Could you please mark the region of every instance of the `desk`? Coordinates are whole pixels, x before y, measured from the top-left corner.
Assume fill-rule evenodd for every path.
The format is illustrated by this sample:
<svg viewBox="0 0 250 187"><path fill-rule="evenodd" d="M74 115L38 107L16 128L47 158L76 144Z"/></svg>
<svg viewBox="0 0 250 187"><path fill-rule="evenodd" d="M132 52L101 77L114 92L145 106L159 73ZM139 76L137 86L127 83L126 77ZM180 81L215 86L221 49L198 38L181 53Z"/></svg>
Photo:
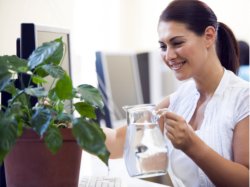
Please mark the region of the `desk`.
<svg viewBox="0 0 250 187"><path fill-rule="evenodd" d="M80 175L79 180L85 176L102 176L117 177L121 179L122 183L122 187L165 187L168 185L164 185L153 182L146 181L142 179L134 178L130 177L127 172L124 160L122 159L110 159L109 162L109 168L101 161L96 157L84 151L83 151L81 164ZM168 181L168 183L170 183L171 184L172 183Z"/></svg>
<svg viewBox="0 0 250 187"><path fill-rule="evenodd" d="M119 182L119 187L170 187L165 185L164 185L152 182L146 181L140 179L134 178L122 179L124 178L117 178L119 179L118 184ZM78 187L83 187L92 186L90 187L97 186L103 186L107 187L110 186L114 187L115 183L115 182L111 184L108 182L111 181L116 180L116 178L113 179L112 177L107 179L107 178L103 177L106 179L102 179L102 177L96 177L98 178L91 176L92 177L86 176L85 175L85 179L79 183ZM102 184L100 184L100 180L101 181L104 180ZM94 184L93 182L94 180Z"/></svg>
<svg viewBox="0 0 250 187"><path fill-rule="evenodd" d="M122 187L168 187L168 186L157 183L146 181L141 179L133 178L129 178L131 179L126 179L126 182L123 178L122 181Z"/></svg>

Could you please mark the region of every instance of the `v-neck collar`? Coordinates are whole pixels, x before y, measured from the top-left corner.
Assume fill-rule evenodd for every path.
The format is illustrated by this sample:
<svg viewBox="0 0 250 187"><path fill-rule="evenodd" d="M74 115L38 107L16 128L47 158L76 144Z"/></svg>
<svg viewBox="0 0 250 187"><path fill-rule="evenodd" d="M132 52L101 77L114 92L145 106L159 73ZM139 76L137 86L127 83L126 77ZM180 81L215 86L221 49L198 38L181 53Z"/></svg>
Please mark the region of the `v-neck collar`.
<svg viewBox="0 0 250 187"><path fill-rule="evenodd" d="M219 83L219 84L215 90L214 94L213 93L213 97L215 94L216 96L218 95L222 95L224 91L228 84L229 80L229 73L231 73L231 72L225 69L224 70L223 75ZM200 96L200 94L196 87L195 88L195 94L199 96Z"/></svg>
<svg viewBox="0 0 250 187"><path fill-rule="evenodd" d="M213 95L210 100L211 101L208 101L207 105L204 112L204 117L199 128L194 131L199 131L202 127L204 122L206 119L206 115L209 110L210 105L214 102L214 99L218 96L222 96L228 84L229 80L229 73L231 73L231 72L225 69L224 70L223 75ZM198 101L200 96L200 94L195 86L195 95L196 95L194 104L192 112L192 116L191 114L190 117L189 121L191 120L193 115L194 115L195 109L197 106Z"/></svg>

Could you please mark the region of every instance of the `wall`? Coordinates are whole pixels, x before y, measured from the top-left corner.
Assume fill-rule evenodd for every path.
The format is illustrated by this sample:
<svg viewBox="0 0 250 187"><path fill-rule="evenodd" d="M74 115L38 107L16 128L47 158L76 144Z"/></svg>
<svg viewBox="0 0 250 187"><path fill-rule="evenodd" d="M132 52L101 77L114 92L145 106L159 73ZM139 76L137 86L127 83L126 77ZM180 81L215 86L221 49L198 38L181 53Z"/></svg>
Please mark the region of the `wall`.
<svg viewBox="0 0 250 187"><path fill-rule="evenodd" d="M89 0L91 1L83 0L0 0L0 23L1 27L0 34L0 55L5 54L15 54L15 42L20 33L20 22L34 22L41 25L53 26L71 29L72 33L72 39L73 69L76 83L85 82L92 84L96 84L94 61L95 60L94 51L99 50L119 51L124 50L145 51L158 49L157 22L160 13L171 0ZM238 39L242 39L250 42L250 29L248 25L250 14L250 0L244 0L231 1L223 0L217 1L215 0L205 0L217 14L218 20L227 23L234 31Z"/></svg>
<svg viewBox="0 0 250 187"><path fill-rule="evenodd" d="M1 24L0 39L1 43L0 48L0 54L7 54L15 52L15 40L19 33L19 24L22 22L35 22L44 25L52 25L71 29L75 28L77 29L85 26L90 27L86 22L87 18L89 23L93 20L92 25L95 24L99 25L99 33L103 43L107 43L106 47L110 50L118 49L126 49L143 50L155 48L158 45L157 40L157 34L156 30L158 17L163 8L168 4L169 0L117 0L108 0L104 1L96 0L89 1L73 0L0 0L0 26ZM219 1L211 0L204 1L213 8L217 15L219 21L227 23L233 30L238 38L250 42L250 29L247 23L250 17L250 1L246 0L229 1L223 0ZM94 40L95 36L88 36ZM105 48L104 44L99 48ZM114 47L111 47L109 40ZM98 23L99 20L102 24Z"/></svg>
<svg viewBox="0 0 250 187"><path fill-rule="evenodd" d="M49 25L58 27L69 28L72 26L74 0L13 0L0 0L0 26L1 24L0 39L1 43L0 48L0 54L11 54L15 53L15 45L16 39L20 34L20 22L34 22L40 25Z"/></svg>
<svg viewBox="0 0 250 187"><path fill-rule="evenodd" d="M223 22L229 26L232 29L238 40L246 40L249 44L250 42L250 28L249 24L250 14L250 1L248 0L240 0L232 1L222 0L218 1L214 0L206 0L205 2L213 9L217 16L218 20L218 21Z"/></svg>
<svg viewBox="0 0 250 187"><path fill-rule="evenodd" d="M122 37L122 48L128 48L138 50L146 50L158 47L158 42L157 29L158 18L161 12L171 0L122 0L121 21L123 24L121 25ZM226 23L234 32L237 38L250 42L250 28L248 23L250 18L250 0L239 0L235 1L219 0L221 1L213 0L204 0L215 12L219 21Z"/></svg>

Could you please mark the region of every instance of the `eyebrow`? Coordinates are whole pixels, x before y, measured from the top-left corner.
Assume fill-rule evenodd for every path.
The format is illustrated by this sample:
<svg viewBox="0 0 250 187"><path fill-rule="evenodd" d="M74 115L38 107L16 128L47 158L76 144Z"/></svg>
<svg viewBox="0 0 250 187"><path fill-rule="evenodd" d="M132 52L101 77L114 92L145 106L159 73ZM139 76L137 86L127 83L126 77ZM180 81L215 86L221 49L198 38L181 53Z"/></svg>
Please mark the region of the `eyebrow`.
<svg viewBox="0 0 250 187"><path fill-rule="evenodd" d="M169 42L171 42L176 39L183 38L185 36L175 36L171 38L170 38ZM159 41L159 43L165 43L163 41Z"/></svg>

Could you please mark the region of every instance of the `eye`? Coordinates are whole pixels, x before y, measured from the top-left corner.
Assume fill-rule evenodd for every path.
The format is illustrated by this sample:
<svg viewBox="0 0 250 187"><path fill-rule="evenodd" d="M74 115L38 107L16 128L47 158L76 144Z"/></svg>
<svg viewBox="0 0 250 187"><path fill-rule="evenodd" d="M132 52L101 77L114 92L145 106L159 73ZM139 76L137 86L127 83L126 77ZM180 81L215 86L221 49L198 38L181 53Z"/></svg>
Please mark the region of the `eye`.
<svg viewBox="0 0 250 187"><path fill-rule="evenodd" d="M162 51L166 51L167 47L165 44L160 42L160 48Z"/></svg>
<svg viewBox="0 0 250 187"><path fill-rule="evenodd" d="M172 45L177 47L183 44L185 42L181 41L176 41L172 43Z"/></svg>

